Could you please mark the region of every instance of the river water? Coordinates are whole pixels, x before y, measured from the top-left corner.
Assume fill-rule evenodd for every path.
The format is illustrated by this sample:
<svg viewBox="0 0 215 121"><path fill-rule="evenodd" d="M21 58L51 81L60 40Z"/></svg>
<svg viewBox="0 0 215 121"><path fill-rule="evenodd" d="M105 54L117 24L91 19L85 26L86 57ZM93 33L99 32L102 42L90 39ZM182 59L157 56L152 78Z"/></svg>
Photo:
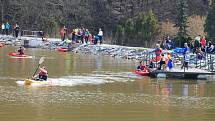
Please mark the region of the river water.
<svg viewBox="0 0 215 121"><path fill-rule="evenodd" d="M215 84L212 80L207 81L195 80L177 80L155 79L135 75L131 71L137 63L133 61L125 60L104 56L81 54L63 53L55 51L36 49L27 49L26 53L34 57L31 59L15 59L8 56L8 52L13 52L16 48L8 46L9 47L0 48L0 121L215 121ZM30 77L34 72L39 60L43 55L46 58L43 64L47 67L52 85L46 86L24 86L16 83L16 82Z"/></svg>

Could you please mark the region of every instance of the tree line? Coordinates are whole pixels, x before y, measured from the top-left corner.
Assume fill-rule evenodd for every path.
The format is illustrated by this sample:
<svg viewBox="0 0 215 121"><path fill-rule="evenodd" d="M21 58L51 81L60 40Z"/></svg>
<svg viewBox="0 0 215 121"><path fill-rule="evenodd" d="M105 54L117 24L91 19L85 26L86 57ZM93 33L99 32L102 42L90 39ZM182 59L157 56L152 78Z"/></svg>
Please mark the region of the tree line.
<svg viewBox="0 0 215 121"><path fill-rule="evenodd" d="M89 28L92 32L97 32L100 27L103 29L107 36L113 36L113 43L115 44L133 46L153 46L151 45L157 41L157 37L160 33L160 28L158 19L156 17L154 10L134 12L134 16L127 16L121 17L119 21L117 19L118 11L113 10L111 4L115 4L117 2L112 0L105 1L107 0L34 0L36 1L28 0L1 0L0 3L1 3L0 7L3 12L3 21L10 20L11 24L13 22L18 22L22 29L41 30L47 32L50 36L55 37L59 34L59 30L61 26L66 25L67 28L71 28L82 27ZM187 33L187 28L189 27L187 23L188 12L188 8L191 8L190 4L191 0L176 0L177 2L177 18L175 21L175 27L179 28L177 38L175 38L177 44L180 45L184 42L188 40L189 36ZM213 38L213 24L214 8L213 4L210 11L209 11L205 26L205 32L207 32L209 38ZM0 17L2 20L2 15Z"/></svg>

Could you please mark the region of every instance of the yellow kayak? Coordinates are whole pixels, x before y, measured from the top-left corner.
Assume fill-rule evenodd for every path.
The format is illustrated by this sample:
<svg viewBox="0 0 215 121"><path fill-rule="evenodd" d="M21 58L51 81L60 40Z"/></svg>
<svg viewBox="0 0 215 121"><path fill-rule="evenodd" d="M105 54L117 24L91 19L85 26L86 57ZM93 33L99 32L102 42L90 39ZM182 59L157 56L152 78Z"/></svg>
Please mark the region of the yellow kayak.
<svg viewBox="0 0 215 121"><path fill-rule="evenodd" d="M51 85L51 81L47 80L49 81L38 81L30 79L25 79L24 81L24 85Z"/></svg>

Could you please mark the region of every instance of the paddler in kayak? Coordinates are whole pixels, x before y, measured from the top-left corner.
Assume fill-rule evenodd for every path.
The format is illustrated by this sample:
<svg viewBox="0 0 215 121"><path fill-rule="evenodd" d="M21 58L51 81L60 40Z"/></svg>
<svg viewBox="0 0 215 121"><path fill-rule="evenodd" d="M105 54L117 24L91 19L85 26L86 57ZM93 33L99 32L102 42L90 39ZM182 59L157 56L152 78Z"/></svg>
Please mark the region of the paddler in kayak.
<svg viewBox="0 0 215 121"><path fill-rule="evenodd" d="M19 55L24 55L24 48L22 47L20 47L17 51Z"/></svg>
<svg viewBox="0 0 215 121"><path fill-rule="evenodd" d="M39 67L39 71L40 70L38 74L33 77L32 78L37 81L47 81L48 76L48 72L45 67L44 65L43 67Z"/></svg>
<svg viewBox="0 0 215 121"><path fill-rule="evenodd" d="M148 69L147 68L143 63L143 61L140 61L139 66L138 65L136 70L139 71L147 71Z"/></svg>

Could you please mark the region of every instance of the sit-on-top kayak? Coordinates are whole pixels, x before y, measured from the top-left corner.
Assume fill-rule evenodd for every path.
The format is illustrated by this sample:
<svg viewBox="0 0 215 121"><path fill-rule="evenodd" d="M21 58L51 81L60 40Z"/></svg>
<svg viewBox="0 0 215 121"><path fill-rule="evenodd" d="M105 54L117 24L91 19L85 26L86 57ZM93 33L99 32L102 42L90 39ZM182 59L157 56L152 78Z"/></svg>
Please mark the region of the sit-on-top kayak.
<svg viewBox="0 0 215 121"><path fill-rule="evenodd" d="M9 53L9 56L12 58L32 58L32 56L30 56L23 54L25 55L20 55L19 53L11 52L13 53Z"/></svg>
<svg viewBox="0 0 215 121"><path fill-rule="evenodd" d="M24 81L24 85L28 85L28 86L32 85L36 86L41 85L51 85L52 83L50 80L46 81L41 81L37 80L39 81L30 79L25 79Z"/></svg>
<svg viewBox="0 0 215 121"><path fill-rule="evenodd" d="M67 48L58 48L58 51L63 52L68 52L70 50Z"/></svg>
<svg viewBox="0 0 215 121"><path fill-rule="evenodd" d="M143 76L148 76L149 74L149 72L147 71L142 71L134 70L133 72L136 74Z"/></svg>

